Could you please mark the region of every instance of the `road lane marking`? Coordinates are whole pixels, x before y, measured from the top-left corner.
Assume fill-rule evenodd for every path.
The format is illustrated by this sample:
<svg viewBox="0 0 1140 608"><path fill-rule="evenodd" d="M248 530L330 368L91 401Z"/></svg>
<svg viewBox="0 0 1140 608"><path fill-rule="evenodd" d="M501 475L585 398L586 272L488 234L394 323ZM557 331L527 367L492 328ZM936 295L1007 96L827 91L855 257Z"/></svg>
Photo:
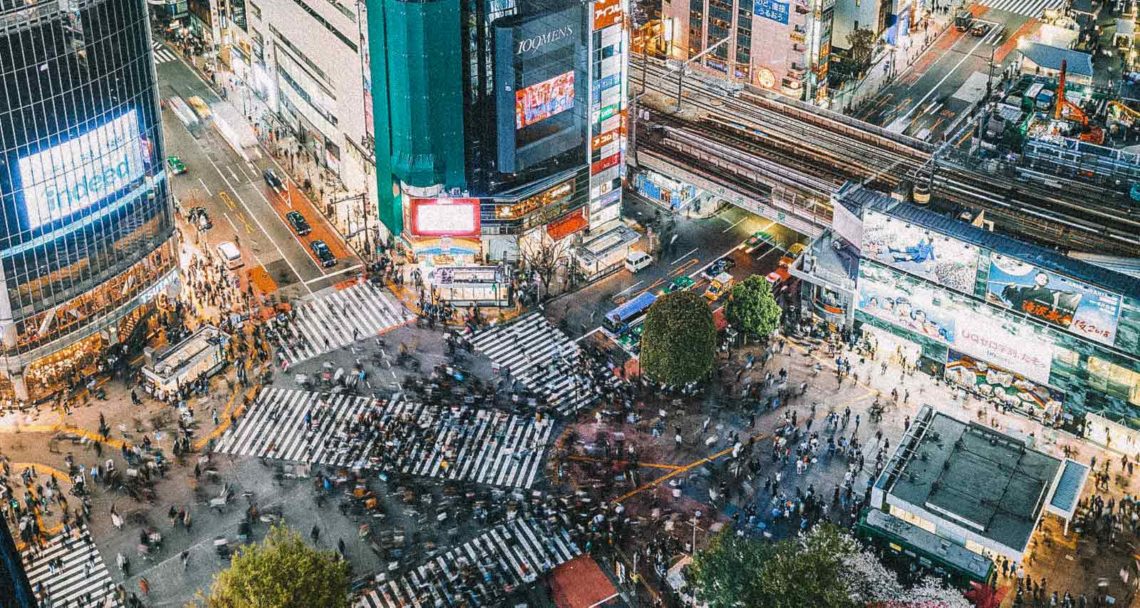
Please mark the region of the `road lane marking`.
<svg viewBox="0 0 1140 608"><path fill-rule="evenodd" d="M225 205L230 209L235 211L237 210L236 205L233 200L226 191L220 191L219 196Z"/></svg>
<svg viewBox="0 0 1140 608"><path fill-rule="evenodd" d="M252 213L247 205L234 186L224 174L212 158L207 158L215 170L230 187L246 212L249 213L258 227L272 244L286 264L309 294L311 295L312 291L304 281L302 276L296 269L292 262L284 253L280 246L272 237L261 223L257 216ZM274 210L273 215L278 217L279 221L284 222Z"/></svg>
<svg viewBox="0 0 1140 608"><path fill-rule="evenodd" d="M914 112L926 102L929 97L935 93L950 76L952 76L965 61L973 57L973 53L984 43L984 39L979 39L972 49L967 53L944 75L940 81L931 88L928 91L906 114L895 121L897 124L906 124Z"/></svg>
<svg viewBox="0 0 1140 608"><path fill-rule="evenodd" d="M698 251L699 248L695 247L693 249L683 254L672 262L671 261L670 265L674 265L683 260L692 254Z"/></svg>
<svg viewBox="0 0 1140 608"><path fill-rule="evenodd" d="M732 224L722 231L722 234L727 232L733 229L738 225L748 219L747 215L736 222Z"/></svg>
<svg viewBox="0 0 1140 608"><path fill-rule="evenodd" d="M332 273L326 274L304 282L309 284L337 276L345 273L363 268L363 265L359 264L357 265L345 268Z"/></svg>
<svg viewBox="0 0 1140 608"><path fill-rule="evenodd" d="M208 196L213 196L205 181L201 178L203 177L198 177L199 182L202 184L203 188Z"/></svg>

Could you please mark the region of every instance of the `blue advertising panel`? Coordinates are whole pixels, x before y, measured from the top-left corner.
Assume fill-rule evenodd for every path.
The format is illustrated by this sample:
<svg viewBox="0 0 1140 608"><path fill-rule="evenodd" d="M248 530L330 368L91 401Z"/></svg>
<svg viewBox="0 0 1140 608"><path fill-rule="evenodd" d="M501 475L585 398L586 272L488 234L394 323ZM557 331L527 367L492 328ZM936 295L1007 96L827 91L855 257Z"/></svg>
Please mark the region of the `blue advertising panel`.
<svg viewBox="0 0 1140 608"><path fill-rule="evenodd" d="M785 25L788 25L789 15L789 4L775 0L754 0L754 15L769 19Z"/></svg>
<svg viewBox="0 0 1140 608"><path fill-rule="evenodd" d="M1086 284L1078 282L1015 259L994 255L991 260L986 296L988 302L1015 310L1036 319L1065 329L1079 336L1113 346L1121 304L1121 296Z"/></svg>

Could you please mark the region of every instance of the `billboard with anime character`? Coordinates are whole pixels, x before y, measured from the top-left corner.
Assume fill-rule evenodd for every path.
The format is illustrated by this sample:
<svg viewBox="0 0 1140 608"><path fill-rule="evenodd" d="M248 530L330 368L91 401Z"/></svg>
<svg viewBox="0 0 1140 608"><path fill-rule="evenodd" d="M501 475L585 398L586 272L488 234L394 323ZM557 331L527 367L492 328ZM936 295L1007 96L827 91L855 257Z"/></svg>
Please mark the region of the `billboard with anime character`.
<svg viewBox="0 0 1140 608"><path fill-rule="evenodd" d="M1015 310L1036 319L1065 329L1079 336L1113 346L1121 304L1121 296L1062 276L1015 259L994 254L991 259L986 295L988 302Z"/></svg>

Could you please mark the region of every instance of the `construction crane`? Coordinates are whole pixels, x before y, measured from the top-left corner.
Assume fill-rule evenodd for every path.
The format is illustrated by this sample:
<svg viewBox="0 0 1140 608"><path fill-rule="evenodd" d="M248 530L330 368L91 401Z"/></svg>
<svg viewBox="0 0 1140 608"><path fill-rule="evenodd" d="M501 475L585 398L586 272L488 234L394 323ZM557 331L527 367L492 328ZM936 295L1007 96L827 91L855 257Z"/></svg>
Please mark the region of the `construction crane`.
<svg viewBox="0 0 1140 608"><path fill-rule="evenodd" d="M1103 129L1094 125L1090 125L1086 113L1077 105L1067 100L1065 93L1067 65L1067 61L1062 59L1054 112L1054 120L1076 122L1080 124L1082 128L1079 137L1080 141L1098 144L1103 144L1105 137Z"/></svg>

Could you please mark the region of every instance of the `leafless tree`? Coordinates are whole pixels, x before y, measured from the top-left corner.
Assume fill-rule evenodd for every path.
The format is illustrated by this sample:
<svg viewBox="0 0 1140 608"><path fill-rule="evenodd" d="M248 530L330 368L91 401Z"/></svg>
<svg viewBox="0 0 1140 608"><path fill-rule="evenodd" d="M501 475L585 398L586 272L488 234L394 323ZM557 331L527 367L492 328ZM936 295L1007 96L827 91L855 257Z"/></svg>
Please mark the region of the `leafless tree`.
<svg viewBox="0 0 1140 608"><path fill-rule="evenodd" d="M541 231L540 237L523 239L520 249L520 255L524 268L531 270L538 274L542 284L539 288L538 296L540 300L550 293L551 282L554 278L559 267L568 261L569 255L570 239L566 238L559 240L552 239L546 231Z"/></svg>

